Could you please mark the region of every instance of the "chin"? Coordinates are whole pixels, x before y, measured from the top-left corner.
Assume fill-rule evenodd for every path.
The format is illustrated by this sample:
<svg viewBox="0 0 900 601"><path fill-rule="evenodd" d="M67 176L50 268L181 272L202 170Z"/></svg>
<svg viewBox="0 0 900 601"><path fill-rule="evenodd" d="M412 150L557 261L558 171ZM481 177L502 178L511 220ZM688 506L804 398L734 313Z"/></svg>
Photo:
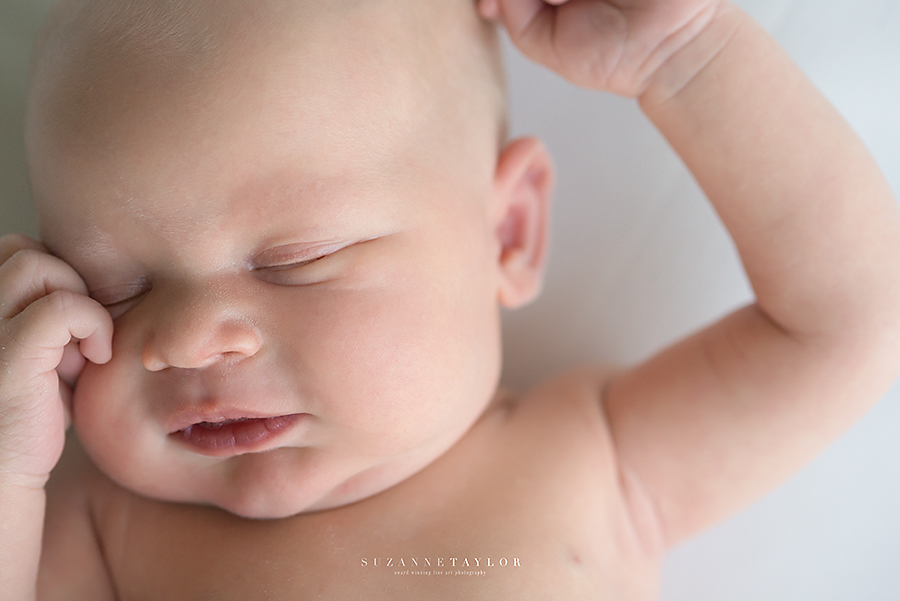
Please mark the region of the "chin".
<svg viewBox="0 0 900 601"><path fill-rule="evenodd" d="M298 498L294 495L289 495L280 490L265 489L260 487L255 490L249 490L245 488L235 490L226 498L214 499L211 504L239 517L250 519L283 519L307 512L314 511L314 501L304 498Z"/></svg>
<svg viewBox="0 0 900 601"><path fill-rule="evenodd" d="M308 509L303 507L286 506L284 503L236 503L234 504L219 504L218 507L232 514L245 519L264 520L272 520L288 518L308 511Z"/></svg>
<svg viewBox="0 0 900 601"><path fill-rule="evenodd" d="M229 460L228 475L214 484L211 497L203 500L233 514L248 519L281 519L304 513L322 510L346 504L335 497L343 497L335 491L344 481L343 475L332 466L323 463L320 455L297 449L281 449L265 453L246 455Z"/></svg>

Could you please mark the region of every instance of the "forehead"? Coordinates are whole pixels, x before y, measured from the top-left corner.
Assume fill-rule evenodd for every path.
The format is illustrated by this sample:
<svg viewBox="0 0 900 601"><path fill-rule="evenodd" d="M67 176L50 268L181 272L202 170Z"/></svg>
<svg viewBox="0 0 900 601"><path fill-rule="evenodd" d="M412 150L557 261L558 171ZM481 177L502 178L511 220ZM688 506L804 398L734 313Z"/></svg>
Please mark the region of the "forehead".
<svg viewBox="0 0 900 601"><path fill-rule="evenodd" d="M467 61L489 71L474 34L479 28L471 0L382 0L321 2L236 0L225 2L115 1L112 15L62 14L55 27L70 33L53 36L38 61L29 114L29 155L33 189L45 242L70 239L75 249L80 240L102 241L101 230L125 216L173 238L252 204L256 213L277 215L284 203L315 198L322 219L344 217L354 202L364 203L416 178L427 186L433 175L462 187L490 181L497 149L495 115L460 72L459 63ZM83 2L86 11L104 2ZM170 15L162 9L174 6L182 8Z"/></svg>
<svg viewBox="0 0 900 601"><path fill-rule="evenodd" d="M410 25L410 11L385 11L384 2L266 2L272 10L250 2L223 2L221 14L206 14L198 8L209 2L167 3L179 11L174 15L135 12L133 5L157 2L119 3L114 15L72 17L71 33L60 35L56 50L35 78L32 108L40 117L31 121L33 135L76 153L121 152L129 141L146 146L170 124L184 132L180 138L194 145L207 141L221 125L258 129L262 115L284 126L272 136L289 132L298 140L313 134L330 139L345 133L372 146L418 131L436 107L437 95L429 93L429 46L415 39L422 32ZM326 118L342 115L345 127L320 127ZM169 149L178 149L178 140L166 139Z"/></svg>

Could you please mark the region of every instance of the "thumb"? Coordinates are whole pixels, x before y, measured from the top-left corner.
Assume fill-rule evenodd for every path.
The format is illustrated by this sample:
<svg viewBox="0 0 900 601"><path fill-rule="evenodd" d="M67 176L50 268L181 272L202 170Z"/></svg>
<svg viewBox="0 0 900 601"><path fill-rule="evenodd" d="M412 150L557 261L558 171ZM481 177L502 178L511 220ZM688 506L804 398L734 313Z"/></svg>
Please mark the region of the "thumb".
<svg viewBox="0 0 900 601"><path fill-rule="evenodd" d="M86 364L86 360L79 349L77 341L72 340L64 347L62 357L57 367L57 371L59 378L59 391L63 404L65 415L65 426L67 430L70 425L72 416L72 404L73 390L76 382Z"/></svg>
<svg viewBox="0 0 900 601"><path fill-rule="evenodd" d="M559 5L565 4L568 0L555 0L549 3L542 0L483 0L484 7L479 7L483 16L496 20L500 20L506 29L512 42L527 56L533 60L546 65L553 45Z"/></svg>

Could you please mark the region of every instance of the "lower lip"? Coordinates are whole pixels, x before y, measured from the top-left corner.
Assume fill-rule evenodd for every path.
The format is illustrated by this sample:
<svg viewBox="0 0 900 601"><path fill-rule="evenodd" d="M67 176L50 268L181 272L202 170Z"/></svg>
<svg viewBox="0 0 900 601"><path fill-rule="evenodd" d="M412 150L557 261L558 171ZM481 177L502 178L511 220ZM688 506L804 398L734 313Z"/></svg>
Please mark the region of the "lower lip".
<svg viewBox="0 0 900 601"><path fill-rule="evenodd" d="M299 422L304 413L264 418L254 418L231 420L216 423L200 422L170 435L202 454L213 456L225 456L267 450L275 439Z"/></svg>

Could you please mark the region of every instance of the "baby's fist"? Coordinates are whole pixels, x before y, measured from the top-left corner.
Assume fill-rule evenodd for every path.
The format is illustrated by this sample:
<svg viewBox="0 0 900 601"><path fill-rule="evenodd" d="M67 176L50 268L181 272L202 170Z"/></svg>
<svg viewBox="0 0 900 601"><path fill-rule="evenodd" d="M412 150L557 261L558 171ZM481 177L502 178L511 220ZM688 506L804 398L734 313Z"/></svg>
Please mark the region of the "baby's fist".
<svg viewBox="0 0 900 601"><path fill-rule="evenodd" d="M722 0L479 0L479 12L484 18L502 21L514 44L528 57L555 71L571 82L582 87L610 92L629 97L637 97L646 91L657 71L677 52L688 45L713 19L726 2Z"/></svg>
<svg viewBox="0 0 900 601"><path fill-rule="evenodd" d="M72 267L47 253L41 244L24 236L13 235L0 238L0 473L27 486L42 486L61 454L71 397L71 387L79 375L85 359L104 364L111 359L112 321L108 311L87 296L87 287Z"/></svg>

